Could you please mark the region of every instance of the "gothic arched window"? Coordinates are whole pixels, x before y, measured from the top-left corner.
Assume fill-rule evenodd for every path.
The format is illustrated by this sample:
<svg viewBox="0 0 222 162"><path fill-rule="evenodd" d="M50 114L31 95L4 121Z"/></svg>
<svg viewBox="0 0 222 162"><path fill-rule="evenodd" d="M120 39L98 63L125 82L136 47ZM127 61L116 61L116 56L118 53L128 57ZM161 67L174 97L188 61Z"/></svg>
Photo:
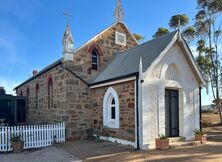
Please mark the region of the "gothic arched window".
<svg viewBox="0 0 222 162"><path fill-rule="evenodd" d="M53 106L53 82L52 78L49 78L48 81L48 108L52 108Z"/></svg>
<svg viewBox="0 0 222 162"><path fill-rule="evenodd" d="M29 97L30 92L29 87L27 87L26 94L27 97Z"/></svg>
<svg viewBox="0 0 222 162"><path fill-rule="evenodd" d="M23 91L21 89L20 94L20 96L23 96Z"/></svg>
<svg viewBox="0 0 222 162"><path fill-rule="evenodd" d="M98 53L96 49L95 48L92 52L92 56L91 54L92 60L92 68L93 70L97 70L99 66L99 57Z"/></svg>
<svg viewBox="0 0 222 162"><path fill-rule="evenodd" d="M26 90L27 102L27 108L29 108L29 98L30 90L28 86Z"/></svg>
<svg viewBox="0 0 222 162"><path fill-rule="evenodd" d="M39 84L37 83L35 87L35 96L36 100L35 98L36 105L36 109L40 108L39 107Z"/></svg>
<svg viewBox="0 0 222 162"><path fill-rule="evenodd" d="M103 125L108 127L111 128L119 128L119 101L117 93L114 89L110 87L106 92L103 101Z"/></svg>

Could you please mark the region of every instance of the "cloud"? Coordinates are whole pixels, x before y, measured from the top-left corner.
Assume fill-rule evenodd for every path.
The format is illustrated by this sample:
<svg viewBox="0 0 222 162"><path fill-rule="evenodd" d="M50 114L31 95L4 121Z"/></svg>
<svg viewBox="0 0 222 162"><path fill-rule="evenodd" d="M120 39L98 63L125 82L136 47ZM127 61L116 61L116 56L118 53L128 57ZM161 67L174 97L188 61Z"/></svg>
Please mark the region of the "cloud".
<svg viewBox="0 0 222 162"><path fill-rule="evenodd" d="M0 69L1 70L0 74L7 69L4 68L8 67L7 68L8 73L13 70L18 66L24 66L28 65L27 56L26 56L28 48L28 45L31 41L27 36L18 30L12 27L7 29L8 33L3 31L6 29L4 28L6 27L0 27L0 56L1 60Z"/></svg>
<svg viewBox="0 0 222 162"><path fill-rule="evenodd" d="M19 84L19 83L15 81L13 81L3 77L0 77L0 86L4 87L5 89L7 94L11 94L15 95L15 91L12 90Z"/></svg>
<svg viewBox="0 0 222 162"><path fill-rule="evenodd" d="M34 16L37 11L38 11L39 7L42 7L40 0L23 0L19 1L11 0L1 0L0 3L0 10L6 11L7 12L16 17L21 21L25 21L27 23L32 23L33 21Z"/></svg>

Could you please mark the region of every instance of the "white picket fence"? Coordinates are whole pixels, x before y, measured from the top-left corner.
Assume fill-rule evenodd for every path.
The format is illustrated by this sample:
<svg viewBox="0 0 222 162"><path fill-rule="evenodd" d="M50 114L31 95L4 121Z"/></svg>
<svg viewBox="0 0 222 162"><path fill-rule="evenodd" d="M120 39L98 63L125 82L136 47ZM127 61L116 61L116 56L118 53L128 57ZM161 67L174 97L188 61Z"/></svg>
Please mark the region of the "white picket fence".
<svg viewBox="0 0 222 162"><path fill-rule="evenodd" d="M17 135L21 134L24 142L24 147L25 149L30 148L36 148L48 146L52 144L54 142L61 143L65 142L65 124L63 123L56 123L58 124L38 125L18 126L4 127L6 126L0 127L0 151L11 151L12 149L11 143L10 140L12 135Z"/></svg>

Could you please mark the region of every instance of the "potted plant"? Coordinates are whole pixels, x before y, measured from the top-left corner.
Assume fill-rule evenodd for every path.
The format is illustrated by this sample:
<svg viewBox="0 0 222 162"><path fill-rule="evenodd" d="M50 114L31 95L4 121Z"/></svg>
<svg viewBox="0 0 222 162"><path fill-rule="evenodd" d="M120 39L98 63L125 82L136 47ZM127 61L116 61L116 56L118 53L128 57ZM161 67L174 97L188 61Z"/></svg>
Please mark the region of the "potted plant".
<svg viewBox="0 0 222 162"><path fill-rule="evenodd" d="M201 141L201 145L202 144L207 142L207 137L206 133L202 130L195 129L193 132L194 132L195 136L195 141Z"/></svg>
<svg viewBox="0 0 222 162"><path fill-rule="evenodd" d="M156 149L160 150L164 150L169 149L169 140L167 136L165 135L160 135L158 136L160 137L155 139Z"/></svg>
<svg viewBox="0 0 222 162"><path fill-rule="evenodd" d="M18 153L23 152L24 148L24 142L21 134L17 135L18 134L12 134L11 138L11 142L13 150L13 152Z"/></svg>

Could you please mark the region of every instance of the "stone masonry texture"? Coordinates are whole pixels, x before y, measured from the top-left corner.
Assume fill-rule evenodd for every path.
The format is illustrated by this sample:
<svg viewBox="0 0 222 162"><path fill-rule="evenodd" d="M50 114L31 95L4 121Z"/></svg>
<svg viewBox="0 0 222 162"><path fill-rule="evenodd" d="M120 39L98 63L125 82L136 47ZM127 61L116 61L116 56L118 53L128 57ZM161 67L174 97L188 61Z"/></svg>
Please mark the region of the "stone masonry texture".
<svg viewBox="0 0 222 162"><path fill-rule="evenodd" d="M73 62L64 62L23 85L17 89L17 95L21 94L28 97L27 123L41 124L42 123L51 123L65 121L67 132L67 137L78 137L85 138L87 130L93 128L101 133L102 127L101 123L102 121L102 112L101 101L104 96L105 91L107 87L100 88L91 90L87 83L97 75L115 55L123 51L131 48L137 45L137 44L126 28L121 22L116 24L101 34L100 36L86 44L74 53L74 58ZM118 130L108 130L110 135L116 137L133 141L134 137L134 90L133 83L128 82L112 86L117 88L117 92L119 93L121 106L120 129ZM91 70L91 52L94 47L99 52L99 70ZM127 45L123 46L115 44L115 31L126 33ZM52 77L53 85L53 106L49 107L48 100L48 79ZM36 107L36 84L39 84L39 94L38 107ZM29 94L27 94L27 89L29 89ZM95 98L95 92L98 98Z"/></svg>
<svg viewBox="0 0 222 162"><path fill-rule="evenodd" d="M114 88L118 95L119 100L120 128L118 129L104 128L103 125L103 97L110 86L103 87L95 89L92 90L93 112L93 125L96 134L100 134L104 136L110 136L116 138L132 141L136 140L135 139L135 85L134 87L135 83L134 81L128 81L130 82L118 83L120 84L111 85L112 88Z"/></svg>

